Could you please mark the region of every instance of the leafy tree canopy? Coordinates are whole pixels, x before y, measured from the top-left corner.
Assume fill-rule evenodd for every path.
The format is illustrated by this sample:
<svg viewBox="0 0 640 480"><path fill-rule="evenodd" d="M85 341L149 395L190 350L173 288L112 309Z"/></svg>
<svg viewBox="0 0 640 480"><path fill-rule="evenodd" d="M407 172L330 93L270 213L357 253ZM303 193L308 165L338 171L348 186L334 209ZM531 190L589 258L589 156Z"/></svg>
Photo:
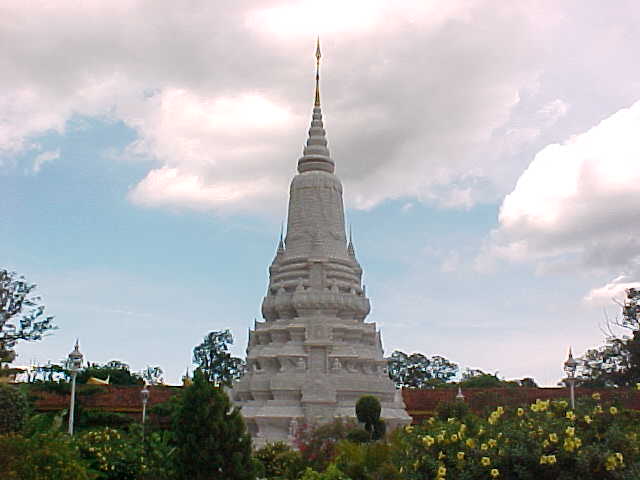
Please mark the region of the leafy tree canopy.
<svg viewBox="0 0 640 480"><path fill-rule="evenodd" d="M391 378L395 383L397 387L422 388L434 386L439 386L451 381L458 374L458 365L440 356L428 357L420 353L414 353L409 355L401 351L394 351L389 360L389 374Z"/></svg>
<svg viewBox="0 0 640 480"><path fill-rule="evenodd" d="M244 362L241 358L233 357L229 352L229 346L233 344L233 337L229 329L222 331L213 331L205 336L203 342L195 347L193 351L193 360L209 382L230 386L234 380L239 378L244 371Z"/></svg>
<svg viewBox="0 0 640 480"><path fill-rule="evenodd" d="M621 320L613 321L610 326L620 327L629 330L631 334L619 336L613 333L613 328L609 328L609 335L604 346L589 350L579 360L578 380L582 386L594 388L611 387L624 387L634 386L640 382L640 290L631 287L627 292L627 297L621 305L622 313Z"/></svg>
<svg viewBox="0 0 640 480"><path fill-rule="evenodd" d="M53 317L44 315L45 308L41 303L41 297L34 295L36 285L28 283L23 277L4 269L0 269L0 365L12 362L15 357L14 348L18 341L36 341L41 339L47 332L56 328L53 323Z"/></svg>
<svg viewBox="0 0 640 480"><path fill-rule="evenodd" d="M95 363L91 363L84 369L79 372L77 378L77 383L86 383L89 378L93 377L105 380L109 377L109 383L115 385L144 385L144 380L141 375L131 372L127 364L117 360L113 360L103 365Z"/></svg>

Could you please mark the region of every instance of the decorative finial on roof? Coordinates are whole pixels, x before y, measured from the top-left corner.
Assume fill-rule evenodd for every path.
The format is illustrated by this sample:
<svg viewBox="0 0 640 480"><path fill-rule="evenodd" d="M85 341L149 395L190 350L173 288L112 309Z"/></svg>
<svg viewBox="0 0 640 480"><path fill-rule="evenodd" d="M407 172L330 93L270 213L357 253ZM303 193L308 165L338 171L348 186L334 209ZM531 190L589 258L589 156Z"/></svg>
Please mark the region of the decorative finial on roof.
<svg viewBox="0 0 640 480"><path fill-rule="evenodd" d="M347 250L349 255L352 257L355 257L355 250L353 245L352 236L352 226L350 223L349 228L349 238Z"/></svg>
<svg viewBox="0 0 640 480"><path fill-rule="evenodd" d="M317 43L315 55L316 59L316 82L315 97L315 101L314 105L318 107L320 106L319 80L319 73L321 54L319 36L317 38Z"/></svg>
<svg viewBox="0 0 640 480"><path fill-rule="evenodd" d="M319 82L319 72L321 53L320 48L319 37L318 36L316 47L315 58L316 56L316 75L315 98L311 126L309 130L309 136L303 151L303 155L298 162L298 171L301 173L309 171L324 171L330 173L334 172L334 163L327 148L326 131L324 130L320 103Z"/></svg>
<svg viewBox="0 0 640 480"><path fill-rule="evenodd" d="M283 224L281 224L281 228L280 235L279 243L277 253L279 254L284 253L285 249L284 242L284 228Z"/></svg>

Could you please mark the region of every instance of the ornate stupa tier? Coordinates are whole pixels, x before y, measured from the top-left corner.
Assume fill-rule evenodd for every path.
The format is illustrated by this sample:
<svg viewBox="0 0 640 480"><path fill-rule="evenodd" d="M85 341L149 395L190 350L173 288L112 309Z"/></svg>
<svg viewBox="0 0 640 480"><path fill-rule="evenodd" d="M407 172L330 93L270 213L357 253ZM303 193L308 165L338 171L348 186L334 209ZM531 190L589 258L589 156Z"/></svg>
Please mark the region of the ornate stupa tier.
<svg viewBox="0 0 640 480"><path fill-rule="evenodd" d="M353 243L346 238L341 181L334 175L335 165L330 155L320 107L319 75L317 70L315 99L309 136L298 164L298 173L291 182L286 239L281 236L275 257L269 269L269 284L262 305L263 322L256 322L249 334L247 353L248 371L234 387L232 397L242 408L242 413L257 446L269 441L291 441L297 424L325 421L337 416L355 417L355 402L364 394L374 394L382 404L382 416L391 428L410 421L399 393L389 378L380 335L374 323L364 323L371 307L362 284L362 270L357 260ZM319 68L320 51L318 44L316 55Z"/></svg>

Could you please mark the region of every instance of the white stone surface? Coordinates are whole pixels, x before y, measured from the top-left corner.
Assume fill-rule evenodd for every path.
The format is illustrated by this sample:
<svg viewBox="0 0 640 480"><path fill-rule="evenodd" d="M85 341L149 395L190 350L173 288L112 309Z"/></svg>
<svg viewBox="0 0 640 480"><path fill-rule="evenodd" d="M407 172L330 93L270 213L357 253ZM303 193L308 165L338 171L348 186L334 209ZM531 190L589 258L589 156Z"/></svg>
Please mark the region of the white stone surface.
<svg viewBox="0 0 640 480"><path fill-rule="evenodd" d="M233 388L232 399L239 405L257 447L275 441L291 442L296 426L307 423L319 423L338 416L355 417L355 402L364 394L374 394L382 404L382 415L389 429L410 422L401 396L389 378L380 338L375 323L364 323L371 307L361 284L362 270L356 258L352 243L346 239L341 181L334 175L334 163L329 153L318 100L313 113L308 142L298 163L298 173L291 182L286 239L280 241L276 255L269 269L270 281L262 306L263 322L257 322L250 332L247 350L248 371Z"/></svg>

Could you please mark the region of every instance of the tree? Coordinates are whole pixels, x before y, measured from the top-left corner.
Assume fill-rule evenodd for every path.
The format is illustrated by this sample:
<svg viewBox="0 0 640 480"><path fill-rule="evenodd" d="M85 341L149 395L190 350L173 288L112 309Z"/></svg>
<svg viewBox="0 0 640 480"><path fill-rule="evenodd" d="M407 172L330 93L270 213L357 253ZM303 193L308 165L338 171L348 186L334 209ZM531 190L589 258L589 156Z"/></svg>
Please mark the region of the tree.
<svg viewBox="0 0 640 480"><path fill-rule="evenodd" d="M450 381L458 373L458 365L450 361L443 357L437 355L429 358L422 354L418 353L414 353L410 355L400 351L394 351L389 360L389 374L391 378L395 383L397 387L423 388L442 385Z"/></svg>
<svg viewBox="0 0 640 480"><path fill-rule="evenodd" d="M4 434L17 432L21 430L26 420L28 407L26 398L19 390L11 386L0 383L0 435Z"/></svg>
<svg viewBox="0 0 640 480"><path fill-rule="evenodd" d="M164 372L159 366L147 366L145 370L142 371L142 377L147 383L151 385L155 385L162 384L164 380L162 376Z"/></svg>
<svg viewBox="0 0 640 480"><path fill-rule="evenodd" d="M0 371L3 363L11 363L15 357L14 346L20 341L36 341L41 339L47 332L56 328L53 324L53 317L44 315L45 308L41 303L41 297L32 294L37 285L28 283L23 277L0 268Z"/></svg>
<svg viewBox="0 0 640 480"><path fill-rule="evenodd" d="M202 343L194 348L193 353L193 361L203 373L209 382L222 385L231 386L234 380L238 379L242 374L244 370L244 362L241 358L233 357L229 352L229 345L233 345L233 337L229 329L222 331L213 331L206 335Z"/></svg>
<svg viewBox="0 0 640 480"><path fill-rule="evenodd" d="M142 376L131 372L129 365L118 360L112 360L103 365L100 365L96 363L90 364L83 370L78 373L77 382L82 384L87 382L89 378L94 377L104 380L109 379L109 383L115 385L143 385L144 383Z"/></svg>
<svg viewBox="0 0 640 480"><path fill-rule="evenodd" d="M599 348L588 350L583 357L578 359L579 363L578 377L580 385L593 388L635 386L640 380L640 290L631 288L626 291L627 297L623 303L615 302L620 305L622 312L622 317L611 321L607 320L608 334L605 345ZM617 335L614 331L614 326L631 331L630 335Z"/></svg>
<svg viewBox="0 0 640 480"><path fill-rule="evenodd" d="M370 439L380 439L384 434L384 422L380 419L381 411L381 405L378 399L372 395L363 395L357 402L355 408L358 421L365 425L365 429L369 434Z"/></svg>
<svg viewBox="0 0 640 480"><path fill-rule="evenodd" d="M463 388L490 388L510 386L517 386L517 383L504 381L498 377L497 372L494 374L487 373L479 369L471 369L467 368L463 373L460 385Z"/></svg>
<svg viewBox="0 0 640 480"><path fill-rule="evenodd" d="M193 383L184 389L180 403L174 415L174 430L176 449L176 465L180 478L188 480L255 480L255 466L252 459L251 440L246 430L239 409L233 406L221 387L211 384L202 370L197 369L194 374Z"/></svg>

